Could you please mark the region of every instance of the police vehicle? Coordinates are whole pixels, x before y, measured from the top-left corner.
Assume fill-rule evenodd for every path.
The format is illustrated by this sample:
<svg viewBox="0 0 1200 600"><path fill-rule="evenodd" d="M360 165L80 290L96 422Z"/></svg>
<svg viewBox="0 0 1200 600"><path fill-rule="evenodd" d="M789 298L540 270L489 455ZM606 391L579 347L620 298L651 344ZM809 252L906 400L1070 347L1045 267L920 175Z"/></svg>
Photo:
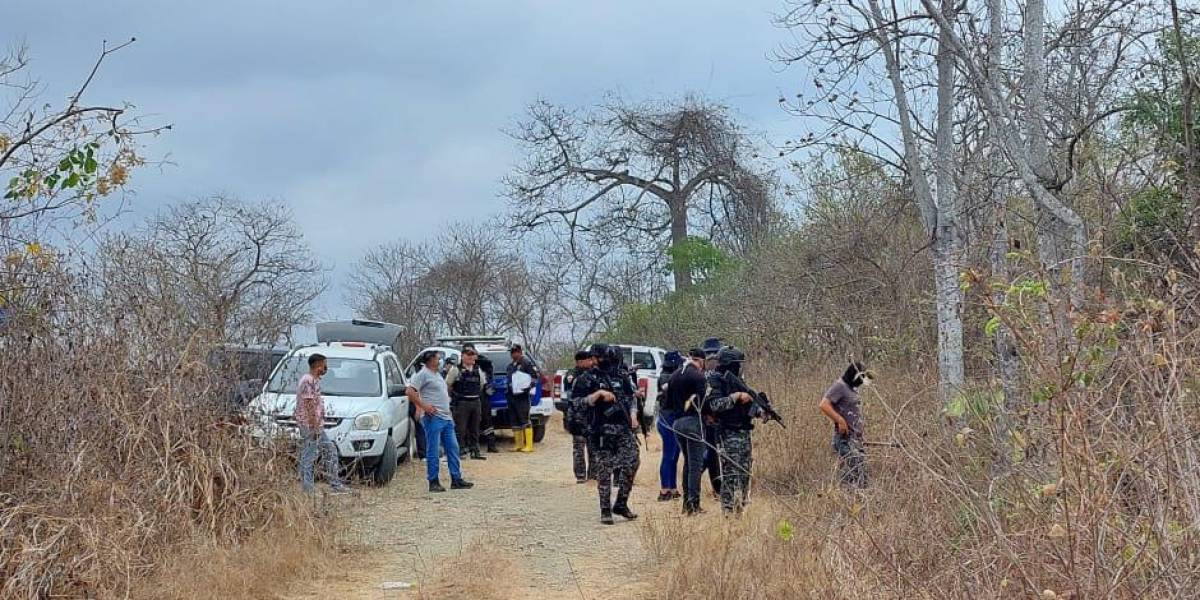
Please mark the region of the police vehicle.
<svg viewBox="0 0 1200 600"><path fill-rule="evenodd" d="M510 349L513 341L504 336L465 335L461 336L444 336L435 339L432 345L421 350L409 362L405 372L410 378L421 366L417 360L425 351L436 351L440 354L443 373L447 370L447 360L457 363L461 360L461 349L464 344L472 343L480 355L487 358L492 364L493 375L490 381L491 392L488 399L492 416L492 427L497 430L511 428L512 424L508 412L507 398L508 382L506 373L511 361ZM548 422L556 410L551 396L553 388L549 374L543 372L530 395L530 418L533 429L534 442L539 443L543 440ZM524 356L541 367L541 362L525 348Z"/></svg>

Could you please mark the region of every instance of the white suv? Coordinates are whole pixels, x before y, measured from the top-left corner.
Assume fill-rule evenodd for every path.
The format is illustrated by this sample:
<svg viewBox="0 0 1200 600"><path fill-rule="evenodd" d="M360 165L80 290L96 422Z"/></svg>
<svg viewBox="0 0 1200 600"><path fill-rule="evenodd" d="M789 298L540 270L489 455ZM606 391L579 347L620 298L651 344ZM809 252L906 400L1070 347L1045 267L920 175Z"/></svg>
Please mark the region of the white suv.
<svg viewBox="0 0 1200 600"><path fill-rule="evenodd" d="M368 321L356 321L318 325L318 344L295 348L273 371L261 394L250 403L249 409L256 425L254 433L257 437L298 436L294 413L296 402L295 390L301 376L308 371L308 357L319 353L327 358L328 371L320 381L325 401L325 432L337 447L340 459L345 463L358 463L365 469L375 484L385 485L392 479L397 465L408 459L412 452L413 428L408 415L408 401L405 395L406 380L390 343L384 344L381 340L394 340L399 331L399 326Z"/></svg>

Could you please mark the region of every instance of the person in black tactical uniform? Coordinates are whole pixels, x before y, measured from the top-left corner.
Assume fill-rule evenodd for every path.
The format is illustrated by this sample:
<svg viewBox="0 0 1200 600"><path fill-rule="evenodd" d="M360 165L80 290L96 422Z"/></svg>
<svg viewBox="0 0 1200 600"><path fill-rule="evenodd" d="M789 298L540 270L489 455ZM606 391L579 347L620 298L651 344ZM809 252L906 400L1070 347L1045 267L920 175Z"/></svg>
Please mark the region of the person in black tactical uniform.
<svg viewBox="0 0 1200 600"><path fill-rule="evenodd" d="M477 354L477 362L484 376L480 415L480 440L486 443L487 453L498 453L496 445L494 430L492 423L491 397L494 392L492 382L495 375L493 362L483 354ZM463 345L463 350L469 349L476 350L474 344L468 343Z"/></svg>
<svg viewBox="0 0 1200 600"><path fill-rule="evenodd" d="M718 422L711 414L701 415L701 423L705 446L703 469L707 471L714 498L719 500L721 487L721 473L717 447L720 427ZM706 380L710 373L715 372L717 361L717 354L722 346L719 338L709 337L701 346L704 356L702 367Z"/></svg>
<svg viewBox="0 0 1200 600"><path fill-rule="evenodd" d="M725 377L728 372L740 377L741 365L745 358L743 353L735 347L727 346L718 351L716 370L707 375L708 392L702 408L702 413L711 415L719 423L718 444L721 468L721 486L720 495L723 510L727 513L741 513L749 494L750 472L752 465L751 432L753 428L753 397L747 393L732 390Z"/></svg>
<svg viewBox="0 0 1200 600"><path fill-rule="evenodd" d="M590 407L590 435L593 444L602 523L612 525L614 513L630 520L638 517L627 505L639 463L639 451L634 431L637 426L636 403L628 375L621 370L621 354L618 348L597 344L591 348L599 360L599 365L579 376L573 384L573 396L580 398ZM615 482L618 489L615 503L612 502L611 488Z"/></svg>
<svg viewBox="0 0 1200 600"><path fill-rule="evenodd" d="M700 505L700 486L707 448L699 411L701 401L706 397L706 380L704 370L705 353L698 348L689 351L688 359L669 379L662 402L663 406L675 412L677 416L672 427L684 457L683 482L683 511L685 515L693 515L702 512Z"/></svg>
<svg viewBox="0 0 1200 600"><path fill-rule="evenodd" d="M451 395L451 409L456 428L457 439L463 452L469 452L471 460L487 460L480 452L479 439L479 429L481 413L481 396L484 388L483 373L481 368L476 364L477 354L473 348L464 348L461 353L460 364L451 365L445 377Z"/></svg>
<svg viewBox="0 0 1200 600"><path fill-rule="evenodd" d="M509 351L512 361L507 368L508 386L507 395L509 414L514 436L514 446L513 451L528 452L534 452L533 428L530 420L531 402L531 394L541 376L537 366L524 355L522 345L514 344ZM518 392L513 387L514 376L518 371L530 377L532 383L525 389Z"/></svg>
<svg viewBox="0 0 1200 600"><path fill-rule="evenodd" d="M588 408L583 399L573 395L574 383L578 377L595 367L595 359L589 350L580 350L575 353L575 368L564 376L564 395L567 399L564 417L564 424L573 441L573 469L577 483L585 483L590 479L595 479L595 458L591 450L588 438Z"/></svg>

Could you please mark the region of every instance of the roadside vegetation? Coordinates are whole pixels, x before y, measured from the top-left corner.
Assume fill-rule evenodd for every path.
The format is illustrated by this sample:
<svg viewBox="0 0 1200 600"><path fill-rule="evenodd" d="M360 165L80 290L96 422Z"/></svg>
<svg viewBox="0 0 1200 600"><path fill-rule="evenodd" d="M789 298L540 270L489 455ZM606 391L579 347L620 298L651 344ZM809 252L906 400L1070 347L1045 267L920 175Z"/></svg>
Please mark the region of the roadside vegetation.
<svg viewBox="0 0 1200 600"><path fill-rule="evenodd" d="M121 235L110 235L100 227L108 204L118 202L145 161L139 154L142 139L168 131L168 126L143 123L124 105L88 105L88 82L61 107L42 107L23 52L0 57L0 80L20 93L0 128L0 164L5 196L0 205L0 368L0 597L202 597L221 589L225 598L263 597L262 572L286 575L313 567L327 547L318 531L327 525L294 486L291 451L253 445L231 408L231 375L209 357L221 343L270 343L307 314L307 304L322 288L319 266L307 251L283 207L216 198L183 204ZM91 80L122 46L104 50ZM293 551L281 554L275 544L288 539ZM237 563L243 573L212 567Z"/></svg>
<svg viewBox="0 0 1200 600"><path fill-rule="evenodd" d="M413 351L435 334L508 333L549 358L597 340L687 348L714 335L747 351L749 382L771 393L788 426L757 429L752 504L743 519L646 518L639 525L664 598L1191 598L1200 587L1200 337L1200 131L1195 118L1200 41L1195 2L990 0L782 0L777 21L789 41L774 56L799 83L777 100L798 124L790 139L763 141L721 104L690 95L648 103L615 98L581 108L536 102L509 132L523 157L500 185L508 202L504 231L461 224L427 245L400 239L364 254L344 291L359 315L405 325ZM120 234L103 228L103 218L149 162L142 144L170 127L139 119L126 104L89 104L88 85L117 48L106 48L86 82L62 105L42 105L21 51L0 58L0 81L18 91L0 132L0 528L0 597L193 597L219 589L221 597L270 597L273 584L312 569L334 548L326 534L335 524L298 494L291 448L253 445L229 401L229 374L208 358L222 344L273 344L311 316L311 301L325 290L324 267L309 250L284 205L215 197L179 204ZM879 376L863 398L869 448L870 489L850 493L836 486L829 426L816 403L849 358L866 361ZM461 573L505 570L520 558L479 548L488 560L448 566L419 592L430 597L505 594L461 582Z"/></svg>

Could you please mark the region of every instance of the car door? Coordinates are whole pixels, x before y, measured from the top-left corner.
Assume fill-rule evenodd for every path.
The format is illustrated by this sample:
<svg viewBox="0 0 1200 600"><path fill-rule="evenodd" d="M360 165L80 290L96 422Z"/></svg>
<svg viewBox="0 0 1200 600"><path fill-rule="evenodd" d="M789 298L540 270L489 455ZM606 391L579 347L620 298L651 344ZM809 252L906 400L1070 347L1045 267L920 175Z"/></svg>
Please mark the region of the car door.
<svg viewBox="0 0 1200 600"><path fill-rule="evenodd" d="M385 373L389 395L394 386L404 387L407 383L397 360L394 356L386 356L385 361ZM391 396L390 399L393 403L394 410L393 415L393 422L388 425L394 427L398 424L404 423L408 413L408 398L403 393L398 396ZM397 444L402 442L408 431L394 431L398 439Z"/></svg>

